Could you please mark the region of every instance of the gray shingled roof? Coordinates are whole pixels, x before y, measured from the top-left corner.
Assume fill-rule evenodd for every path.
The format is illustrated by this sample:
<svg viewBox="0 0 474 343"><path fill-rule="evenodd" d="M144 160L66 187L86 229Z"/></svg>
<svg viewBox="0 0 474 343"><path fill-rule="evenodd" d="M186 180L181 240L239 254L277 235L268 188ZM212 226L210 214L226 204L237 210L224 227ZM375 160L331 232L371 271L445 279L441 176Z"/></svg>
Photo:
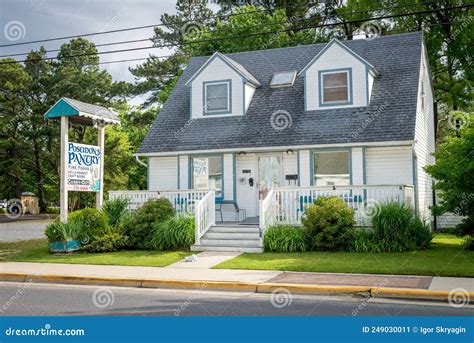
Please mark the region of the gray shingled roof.
<svg viewBox="0 0 474 343"><path fill-rule="evenodd" d="M62 98L67 101L70 105L77 109L78 111L86 113L99 117L107 119L114 121L120 122L119 116L112 111L105 107L91 104L87 103L77 100L65 97Z"/></svg>
<svg viewBox="0 0 474 343"><path fill-rule="evenodd" d="M302 70L306 65L326 44L321 44L230 54L228 56L239 63L260 81L262 86L256 90L246 115L189 120L189 91L185 84L206 61L210 57L200 57L191 59L143 142L138 152L143 153L224 149L246 149L258 147L292 146L322 144L355 143L414 140L419 72L422 47L422 34L418 32L398 35L385 36L371 40L358 40L342 42L349 48L373 65L379 73L374 83L369 107L348 108L308 111L304 112L304 98L303 77L297 77L293 86L273 89L268 86L274 72L290 70ZM272 128L270 117L277 110L287 111L291 116L291 126L279 131Z"/></svg>

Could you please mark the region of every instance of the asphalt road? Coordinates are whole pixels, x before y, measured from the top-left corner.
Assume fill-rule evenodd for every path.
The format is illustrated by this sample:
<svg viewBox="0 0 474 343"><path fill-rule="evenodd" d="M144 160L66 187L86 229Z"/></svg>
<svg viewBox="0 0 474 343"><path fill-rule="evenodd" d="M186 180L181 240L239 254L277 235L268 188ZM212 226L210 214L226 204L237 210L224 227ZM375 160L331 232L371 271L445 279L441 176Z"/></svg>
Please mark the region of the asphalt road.
<svg viewBox="0 0 474 343"><path fill-rule="evenodd" d="M0 283L0 315L17 316L63 316L108 315L159 316L261 316L265 315L278 316L350 316L354 315L371 316L474 316L474 306L454 308L446 304L431 302L402 301L387 299L367 299L348 296L311 296L293 295L283 292L276 295L235 292L220 292L201 290L183 290L85 286L17 283Z"/></svg>
<svg viewBox="0 0 474 343"><path fill-rule="evenodd" d="M46 227L53 219L49 219L47 220L37 220L17 221L13 221L0 223L0 242L10 242L43 238L45 238L44 231Z"/></svg>

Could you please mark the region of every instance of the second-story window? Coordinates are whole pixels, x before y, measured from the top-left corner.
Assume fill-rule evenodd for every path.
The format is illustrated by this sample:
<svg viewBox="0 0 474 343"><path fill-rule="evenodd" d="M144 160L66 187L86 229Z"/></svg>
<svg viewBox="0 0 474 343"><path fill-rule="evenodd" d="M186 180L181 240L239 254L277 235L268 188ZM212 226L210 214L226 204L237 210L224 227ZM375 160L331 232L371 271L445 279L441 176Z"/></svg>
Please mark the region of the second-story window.
<svg viewBox="0 0 474 343"><path fill-rule="evenodd" d="M224 81L208 82L204 82L204 114L223 114L231 112L231 103L230 94L231 84L229 80Z"/></svg>
<svg viewBox="0 0 474 343"><path fill-rule="evenodd" d="M349 104L352 101L351 96L351 74L350 69L343 69L345 70L324 71L320 73L320 101L321 105Z"/></svg>

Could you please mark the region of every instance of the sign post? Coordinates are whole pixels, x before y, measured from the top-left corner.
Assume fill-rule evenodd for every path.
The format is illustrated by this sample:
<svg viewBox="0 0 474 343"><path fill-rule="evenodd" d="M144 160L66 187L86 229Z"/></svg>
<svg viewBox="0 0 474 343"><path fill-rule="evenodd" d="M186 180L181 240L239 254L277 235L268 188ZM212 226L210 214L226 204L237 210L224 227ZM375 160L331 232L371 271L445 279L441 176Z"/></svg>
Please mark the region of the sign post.
<svg viewBox="0 0 474 343"><path fill-rule="evenodd" d="M86 103L76 100L68 98L61 98L56 104L47 111L44 116L47 119L60 119L61 123L60 144L60 218L62 222L67 222L68 206L68 191L75 191L96 192L96 208L101 210L103 202L104 148L105 144L105 126L108 124L119 124L120 120L116 113L104 107ZM69 142L68 131L70 122L76 124L97 127L98 131L98 146Z"/></svg>
<svg viewBox="0 0 474 343"><path fill-rule="evenodd" d="M60 218L63 223L67 222L68 202L67 177L67 156L66 151L68 143L68 135L69 121L67 116L61 117L60 144Z"/></svg>

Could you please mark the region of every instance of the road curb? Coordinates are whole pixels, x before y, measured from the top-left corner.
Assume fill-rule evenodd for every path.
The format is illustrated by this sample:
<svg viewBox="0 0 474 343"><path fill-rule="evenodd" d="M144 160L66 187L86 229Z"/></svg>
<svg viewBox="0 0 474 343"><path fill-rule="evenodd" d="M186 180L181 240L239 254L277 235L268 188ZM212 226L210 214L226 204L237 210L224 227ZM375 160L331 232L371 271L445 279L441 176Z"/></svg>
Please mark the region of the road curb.
<svg viewBox="0 0 474 343"><path fill-rule="evenodd" d="M420 289L388 288L361 286L321 285L266 283L267 282L255 283L220 281L190 280L151 279L133 278L113 278L81 276L53 275L18 273L0 273L0 281L13 282L26 282L49 283L72 284L107 286L151 288L192 289L206 290L239 291L257 293L272 293L276 292L287 291L293 294L318 295L348 294L361 295L368 297L379 298L416 299L424 300L449 301L457 296L465 298L467 303L474 303L474 292L462 292L436 291Z"/></svg>

